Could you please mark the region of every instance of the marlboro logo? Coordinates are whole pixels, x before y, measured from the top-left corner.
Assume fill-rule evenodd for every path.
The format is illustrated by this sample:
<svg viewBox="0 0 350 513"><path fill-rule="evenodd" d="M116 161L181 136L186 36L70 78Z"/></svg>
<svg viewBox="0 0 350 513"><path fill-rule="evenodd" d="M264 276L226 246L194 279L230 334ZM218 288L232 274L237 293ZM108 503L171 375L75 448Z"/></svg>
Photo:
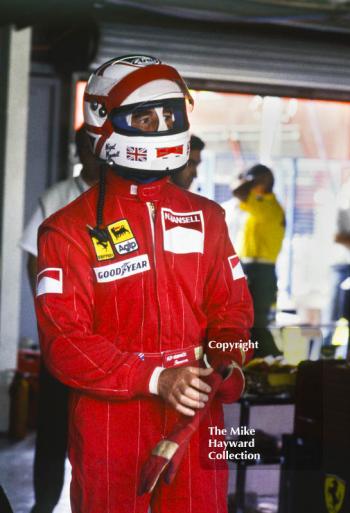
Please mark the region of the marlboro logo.
<svg viewBox="0 0 350 513"><path fill-rule="evenodd" d="M179 145L177 146L161 148L158 148L157 151L157 158L161 158L171 154L175 154L182 155L183 153L183 145Z"/></svg>
<svg viewBox="0 0 350 513"><path fill-rule="evenodd" d="M37 288L36 295L39 296L43 294L51 293L55 293L62 294L63 290L63 272L61 268L46 268L38 274L37 279Z"/></svg>

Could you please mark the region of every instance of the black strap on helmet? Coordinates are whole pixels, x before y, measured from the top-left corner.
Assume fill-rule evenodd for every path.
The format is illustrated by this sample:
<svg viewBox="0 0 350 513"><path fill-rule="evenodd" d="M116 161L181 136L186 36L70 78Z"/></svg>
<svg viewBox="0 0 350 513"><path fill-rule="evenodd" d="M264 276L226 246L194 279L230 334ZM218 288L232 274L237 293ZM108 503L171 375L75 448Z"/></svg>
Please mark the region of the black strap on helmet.
<svg viewBox="0 0 350 513"><path fill-rule="evenodd" d="M105 197L106 185L106 174L108 166L106 164L102 164L100 169L99 186L99 190L96 215L97 219L97 225L93 228L89 227L89 233L93 236L98 239L99 242L105 242L109 241L109 237L108 232L104 226L103 219L103 213Z"/></svg>

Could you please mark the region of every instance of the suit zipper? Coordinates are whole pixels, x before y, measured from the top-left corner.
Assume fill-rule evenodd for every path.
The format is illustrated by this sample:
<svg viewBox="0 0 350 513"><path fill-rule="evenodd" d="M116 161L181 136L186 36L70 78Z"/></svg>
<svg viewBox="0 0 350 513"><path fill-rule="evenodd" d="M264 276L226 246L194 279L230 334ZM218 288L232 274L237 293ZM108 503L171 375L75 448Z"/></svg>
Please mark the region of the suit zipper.
<svg viewBox="0 0 350 513"><path fill-rule="evenodd" d="M159 346L161 352L161 344L160 340L161 330L161 313L159 296L158 291L158 282L156 262L156 257L155 234L156 209L154 202L147 202L146 204L148 209L150 221L151 230L153 247L154 272L155 280L156 294L158 310L159 320L158 330Z"/></svg>
<svg viewBox="0 0 350 513"><path fill-rule="evenodd" d="M155 218L156 210L155 206L153 202L148 202L145 204L147 204L150 220L151 229L153 246L153 250L154 260L156 260L155 249Z"/></svg>

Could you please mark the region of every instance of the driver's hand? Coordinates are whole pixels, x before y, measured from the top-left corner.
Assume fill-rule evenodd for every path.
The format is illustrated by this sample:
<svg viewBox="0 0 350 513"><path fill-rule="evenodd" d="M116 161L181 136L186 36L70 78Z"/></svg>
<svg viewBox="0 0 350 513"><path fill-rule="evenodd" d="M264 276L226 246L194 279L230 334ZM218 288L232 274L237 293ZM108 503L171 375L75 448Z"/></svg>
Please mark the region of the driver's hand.
<svg viewBox="0 0 350 513"><path fill-rule="evenodd" d="M189 366L187 367L179 367L166 369L160 374L158 382L158 393L164 400L172 405L176 410L185 415L193 416L196 410L204 407L212 388L200 378L210 375L214 370L211 368L204 369L202 368Z"/></svg>

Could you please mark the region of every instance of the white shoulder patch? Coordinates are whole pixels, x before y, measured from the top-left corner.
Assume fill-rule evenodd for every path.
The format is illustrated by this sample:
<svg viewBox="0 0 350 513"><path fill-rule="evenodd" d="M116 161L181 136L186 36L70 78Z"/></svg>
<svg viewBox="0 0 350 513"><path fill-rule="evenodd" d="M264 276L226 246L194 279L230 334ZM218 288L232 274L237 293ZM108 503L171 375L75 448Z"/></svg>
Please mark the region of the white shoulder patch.
<svg viewBox="0 0 350 513"><path fill-rule="evenodd" d="M238 280L236 279L244 278L245 276L241 263L238 256L234 255L227 258L231 269L233 280Z"/></svg>
<svg viewBox="0 0 350 513"><path fill-rule="evenodd" d="M63 290L63 270L60 268L46 268L37 275L37 279L36 296L49 293L55 293L62 294Z"/></svg>

